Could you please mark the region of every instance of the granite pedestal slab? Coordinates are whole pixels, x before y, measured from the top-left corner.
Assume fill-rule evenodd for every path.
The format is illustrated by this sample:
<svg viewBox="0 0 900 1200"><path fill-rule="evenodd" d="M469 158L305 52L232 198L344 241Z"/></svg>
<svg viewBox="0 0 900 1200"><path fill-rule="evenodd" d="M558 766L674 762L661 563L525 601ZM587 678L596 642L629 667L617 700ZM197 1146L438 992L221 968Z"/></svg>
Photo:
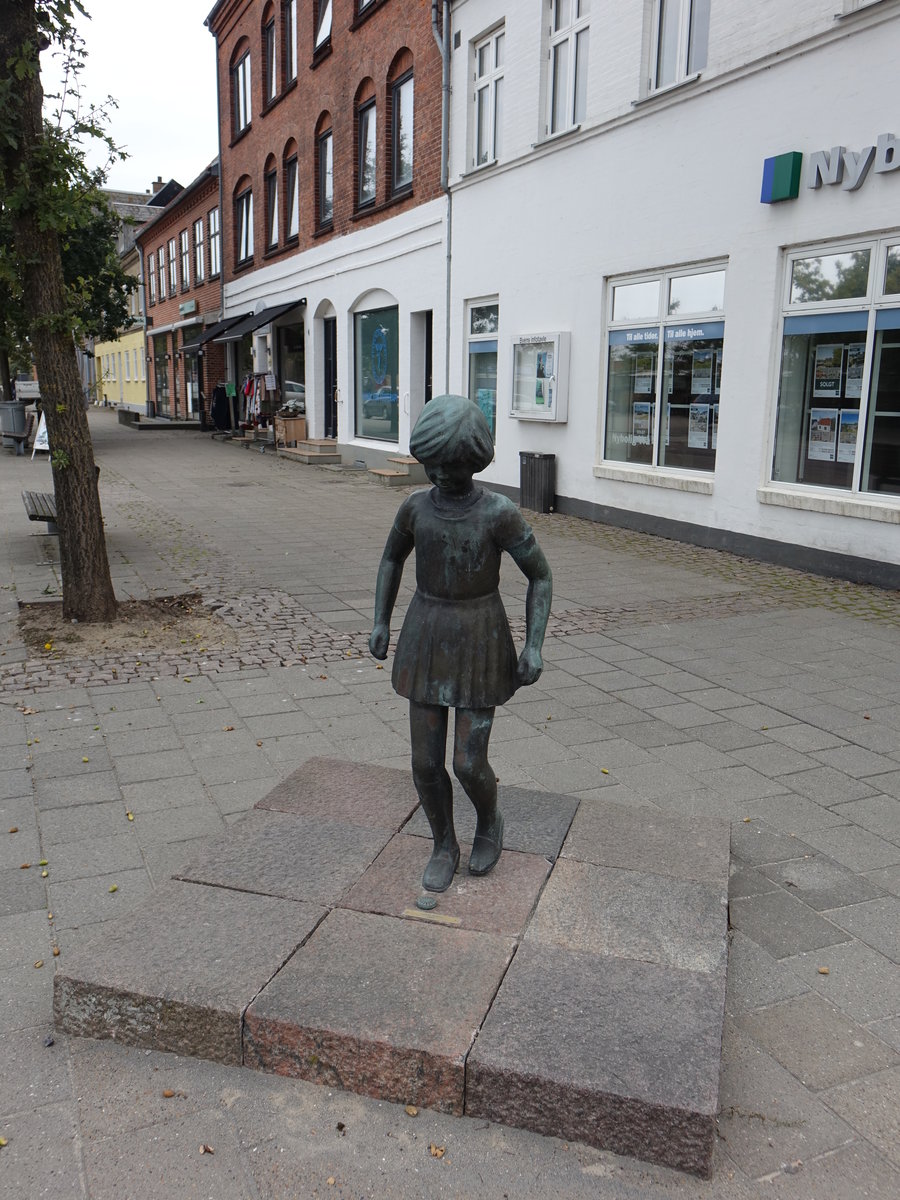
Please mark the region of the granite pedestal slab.
<svg viewBox="0 0 900 1200"><path fill-rule="evenodd" d="M634 1155L705 1176L711 1171L725 987L729 827L706 820L672 817L650 810L501 787L507 849L490 876L467 875L470 804L460 797L457 823L463 854L456 878L431 911L416 907L431 840L407 772L315 758L291 775L138 910L65 963L55 980L55 1013L59 1028L287 1074L389 1100L480 1116Z"/></svg>

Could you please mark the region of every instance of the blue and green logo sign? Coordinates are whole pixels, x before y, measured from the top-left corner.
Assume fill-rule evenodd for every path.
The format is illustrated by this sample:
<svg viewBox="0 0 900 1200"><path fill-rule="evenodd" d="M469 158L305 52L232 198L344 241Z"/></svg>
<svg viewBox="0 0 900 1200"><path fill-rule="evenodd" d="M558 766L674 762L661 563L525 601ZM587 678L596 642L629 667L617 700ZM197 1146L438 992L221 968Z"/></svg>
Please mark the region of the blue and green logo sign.
<svg viewBox="0 0 900 1200"><path fill-rule="evenodd" d="M760 199L762 203L770 204L798 198L803 156L801 152L788 152L764 160L762 187Z"/></svg>

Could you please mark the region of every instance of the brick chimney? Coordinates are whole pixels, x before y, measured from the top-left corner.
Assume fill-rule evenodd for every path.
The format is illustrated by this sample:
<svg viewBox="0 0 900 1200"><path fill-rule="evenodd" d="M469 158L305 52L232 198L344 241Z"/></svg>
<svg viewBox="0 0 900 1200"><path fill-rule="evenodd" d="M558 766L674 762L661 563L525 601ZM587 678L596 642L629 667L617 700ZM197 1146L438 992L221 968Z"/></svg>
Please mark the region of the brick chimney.
<svg viewBox="0 0 900 1200"><path fill-rule="evenodd" d="M152 184L152 194L155 195L163 188L164 182L161 176L158 176L156 180Z"/></svg>

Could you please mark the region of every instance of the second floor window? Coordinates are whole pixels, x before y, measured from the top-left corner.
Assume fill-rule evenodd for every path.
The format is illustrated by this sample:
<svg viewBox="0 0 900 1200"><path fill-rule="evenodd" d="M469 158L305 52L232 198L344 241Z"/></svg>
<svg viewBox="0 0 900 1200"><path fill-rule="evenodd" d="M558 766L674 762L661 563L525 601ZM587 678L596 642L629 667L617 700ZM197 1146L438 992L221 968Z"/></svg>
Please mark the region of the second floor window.
<svg viewBox="0 0 900 1200"><path fill-rule="evenodd" d="M171 238L168 242L169 291L170 295L174 296L177 290L177 272L178 268L177 259L177 247L176 238Z"/></svg>
<svg viewBox="0 0 900 1200"><path fill-rule="evenodd" d="M297 0L287 0L284 6L284 71L286 84L293 81L297 75L296 36L297 24Z"/></svg>
<svg viewBox="0 0 900 1200"><path fill-rule="evenodd" d="M159 298L162 302L166 297L166 278L165 255L165 247L161 245L158 251L158 269L159 291Z"/></svg>
<svg viewBox="0 0 900 1200"><path fill-rule="evenodd" d="M279 234L278 204L278 181L277 170L273 168L265 174L266 204L266 248L270 249L277 246Z"/></svg>
<svg viewBox="0 0 900 1200"><path fill-rule="evenodd" d="M148 254L147 262L148 302L151 306L156 303L156 261L155 254Z"/></svg>
<svg viewBox="0 0 900 1200"><path fill-rule="evenodd" d="M265 79L265 93L266 103L270 102L276 97L278 88L277 75L277 53L276 26L274 17L264 26L263 35Z"/></svg>
<svg viewBox="0 0 900 1200"><path fill-rule="evenodd" d="M236 254L238 264L245 263L252 259L254 251L253 226L253 204L252 191L248 190L238 196L235 201L235 220Z"/></svg>
<svg viewBox="0 0 900 1200"><path fill-rule="evenodd" d="M296 155L287 161L285 168L286 236L288 240L298 238L299 232L299 204L298 181L298 161Z"/></svg>
<svg viewBox="0 0 900 1200"><path fill-rule="evenodd" d="M221 268L221 238L219 209L215 208L209 212L208 219L209 243L209 256L210 276L214 277L220 274Z"/></svg>
<svg viewBox="0 0 900 1200"><path fill-rule="evenodd" d="M413 180L413 74L409 71L394 83L392 89L392 128L391 147L392 169L391 176L393 193L411 188Z"/></svg>
<svg viewBox="0 0 900 1200"><path fill-rule="evenodd" d="M358 206L362 207L374 203L376 196L376 114L375 101L372 100L360 107L358 114Z"/></svg>
<svg viewBox="0 0 900 1200"><path fill-rule="evenodd" d="M240 134L251 122L251 74L250 55L248 50L238 61L233 68L234 131L235 135Z"/></svg>
<svg viewBox="0 0 900 1200"><path fill-rule="evenodd" d="M674 84L706 67L710 11L710 0L657 0L655 13L656 25L654 30L656 51L652 85L657 89Z"/></svg>
<svg viewBox="0 0 900 1200"><path fill-rule="evenodd" d="M495 32L475 46L474 141L474 162L476 166L495 161L500 155L504 48L505 36L502 29Z"/></svg>
<svg viewBox="0 0 900 1200"><path fill-rule="evenodd" d="M549 113L548 132L552 134L579 124L584 119L586 108L589 38L590 0L553 0L551 24L550 49Z"/></svg>
<svg viewBox="0 0 900 1200"><path fill-rule="evenodd" d="M193 228L194 252L194 270L195 282L199 283L203 282L205 275L204 248L204 227L203 218L194 221Z"/></svg>
<svg viewBox="0 0 900 1200"><path fill-rule="evenodd" d="M318 0L315 27L314 50L318 51L330 41L332 26L332 0Z"/></svg>
<svg viewBox="0 0 900 1200"><path fill-rule="evenodd" d="M329 130L318 137L318 185L319 201L318 222L320 226L326 226L331 224L333 220L333 149L332 132Z"/></svg>
<svg viewBox="0 0 900 1200"><path fill-rule="evenodd" d="M179 234L180 248L181 284L182 290L187 290L190 286L190 244L189 231L186 229Z"/></svg>

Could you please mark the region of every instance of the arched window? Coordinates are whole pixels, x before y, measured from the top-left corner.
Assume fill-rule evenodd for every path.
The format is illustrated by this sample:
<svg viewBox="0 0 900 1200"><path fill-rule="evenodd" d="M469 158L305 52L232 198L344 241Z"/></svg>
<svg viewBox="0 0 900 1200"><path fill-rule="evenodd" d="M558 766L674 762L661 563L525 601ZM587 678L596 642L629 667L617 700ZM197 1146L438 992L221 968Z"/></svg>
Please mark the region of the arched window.
<svg viewBox="0 0 900 1200"><path fill-rule="evenodd" d="M371 79L365 79L358 89L354 105L357 153L356 160L356 207L361 209L374 204L376 199L376 172L377 138L375 86Z"/></svg>
<svg viewBox="0 0 900 1200"><path fill-rule="evenodd" d="M333 187L333 140L331 115L326 112L321 115L316 126L316 204L317 224L319 228L329 228L333 223L334 194Z"/></svg>
<svg viewBox="0 0 900 1200"><path fill-rule="evenodd" d="M409 49L403 49L396 55L388 77L390 101L388 153L390 165L390 189L392 195L401 195L411 190L413 182L414 116L413 93L413 59Z"/></svg>
<svg viewBox="0 0 900 1200"><path fill-rule="evenodd" d="M250 125L252 115L251 96L251 65L249 40L243 39L238 44L233 55L231 67L233 134L236 137Z"/></svg>
<svg viewBox="0 0 900 1200"><path fill-rule="evenodd" d="M243 176L238 182L234 190L234 215L235 259L236 265L240 266L252 261L254 249L253 210L253 198L250 176Z"/></svg>
<svg viewBox="0 0 900 1200"><path fill-rule="evenodd" d="M285 241L289 242L297 239L299 235L299 191L298 168L298 149L296 141L292 139L286 144L283 153L283 184L285 223Z"/></svg>
<svg viewBox="0 0 900 1200"><path fill-rule="evenodd" d="M278 92L278 33L276 25L276 13L275 4L271 2L265 6L263 14L261 32L263 79L263 98L265 106L270 103L276 98Z"/></svg>
<svg viewBox="0 0 900 1200"><path fill-rule="evenodd" d="M278 170L277 161L274 155L269 155L266 161L264 175L265 207L265 234L266 250L270 250L278 246L279 236L279 203Z"/></svg>

